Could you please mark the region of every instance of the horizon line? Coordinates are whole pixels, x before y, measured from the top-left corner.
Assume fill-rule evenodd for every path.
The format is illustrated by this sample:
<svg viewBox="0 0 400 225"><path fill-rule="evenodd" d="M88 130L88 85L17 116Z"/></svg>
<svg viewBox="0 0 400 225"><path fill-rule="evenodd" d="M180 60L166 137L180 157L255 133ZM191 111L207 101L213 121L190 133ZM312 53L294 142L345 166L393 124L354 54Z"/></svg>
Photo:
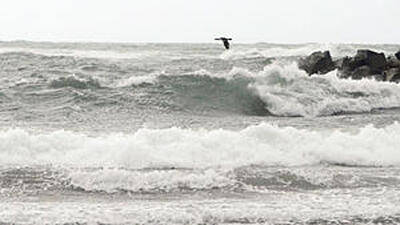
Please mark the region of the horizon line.
<svg viewBox="0 0 400 225"><path fill-rule="evenodd" d="M2 40L0 38L0 43L16 43L20 42L21 43L42 43L65 44L122 44L219 44L215 41L205 42L191 42L169 41L158 42L152 41L102 41L80 40L32 40L24 39ZM233 44L259 44L282 45L296 45L319 44L332 44L365 45L400 45L400 43L394 43L372 42L317 42L313 41L307 42L291 42L293 43L285 42L265 42L261 41L253 42L236 42L233 40Z"/></svg>

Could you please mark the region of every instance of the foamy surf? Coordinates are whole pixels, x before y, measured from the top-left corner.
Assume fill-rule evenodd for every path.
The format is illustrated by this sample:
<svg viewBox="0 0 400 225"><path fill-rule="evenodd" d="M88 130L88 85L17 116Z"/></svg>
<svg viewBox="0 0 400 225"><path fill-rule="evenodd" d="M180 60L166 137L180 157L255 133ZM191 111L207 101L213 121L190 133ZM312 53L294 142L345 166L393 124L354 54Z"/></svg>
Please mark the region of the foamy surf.
<svg viewBox="0 0 400 225"><path fill-rule="evenodd" d="M177 128L159 129L141 129L132 134L108 134L104 136L95 137L68 131L57 131L49 133L37 134L18 129L14 129L0 132L0 162L4 165L44 165L48 164L74 166L105 166L135 168L162 167L194 168L223 167L232 168L254 164L268 166L291 166L312 165L324 163L366 166L387 166L400 165L400 154L397 147L400 143L400 125L396 123L385 128L365 127L354 133L339 130L331 131L316 131L277 126L263 123L237 131L219 129L215 130L197 130Z"/></svg>
<svg viewBox="0 0 400 225"><path fill-rule="evenodd" d="M255 81L249 85L266 104L266 107L272 114L282 116L317 116L332 115L340 113L355 113L368 112L374 109L400 107L400 85L387 82L365 79L360 81L356 80L343 79L339 79L335 71L323 76L319 75L309 76L303 71L299 70L296 64L285 65L273 64L265 67L263 71L256 75Z"/></svg>
<svg viewBox="0 0 400 225"><path fill-rule="evenodd" d="M324 225L335 224L396 224L400 219L397 213L396 206L399 200L395 198L396 192L392 190L386 190L384 196L377 193L365 191L361 194L351 196L335 191L316 193L293 192L284 197L281 192L263 196L255 196L248 198L232 199L221 196L211 196L207 198L199 199L195 197L187 197L180 199L172 197L150 197L134 198L124 197L126 202L113 201L109 202L99 201L89 202L92 200L77 198L73 201L59 202L50 201L40 202L0 202L0 216L3 221L14 221L19 223L36 224L48 223L57 224L94 224L98 223L117 224L153 224L157 223L168 224L280 224L288 224L292 225L299 224L305 225L320 224ZM372 197L375 201L370 201L361 195ZM345 208L341 202L346 202L350 206ZM345 213L350 210L354 213L350 215Z"/></svg>

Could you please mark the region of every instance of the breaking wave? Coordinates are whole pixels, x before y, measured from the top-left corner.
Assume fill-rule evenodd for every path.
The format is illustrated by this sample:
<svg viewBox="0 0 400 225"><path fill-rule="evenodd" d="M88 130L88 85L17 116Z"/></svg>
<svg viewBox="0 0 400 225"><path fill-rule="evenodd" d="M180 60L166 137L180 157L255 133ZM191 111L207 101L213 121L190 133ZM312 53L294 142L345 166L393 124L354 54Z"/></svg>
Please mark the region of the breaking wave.
<svg viewBox="0 0 400 225"><path fill-rule="evenodd" d="M173 167L177 168L238 167L252 164L268 166L288 166L311 165L325 163L351 165L386 166L393 165L400 165L400 154L398 150L400 135L400 125L396 123L384 128L377 128L370 126L362 128L357 133L352 133L335 130L331 132L303 130L290 127L283 128L263 123L237 131L219 129L215 130L196 130L176 128L160 129L151 129L143 128L132 134L111 133L104 136L89 136L84 134L67 131L57 131L49 133L35 134L19 129L14 129L0 132L0 164L5 165L43 165L47 164L81 166L104 166L134 168L148 168Z"/></svg>
<svg viewBox="0 0 400 225"><path fill-rule="evenodd" d="M215 167L201 169L189 168L155 168L133 169L118 167L88 167L82 168L49 166L29 167L20 167L0 169L0 184L2 188L2 194L21 192L36 192L57 191L88 192L112 194L139 193L153 194L162 193L186 193L203 191L226 192L244 192L248 191L265 193L266 192L288 190L325 190L337 188L374 188L382 186L395 187L400 184L399 167L390 167L390 172L374 167L353 167L354 174L345 173L348 167L329 166L323 165L303 167L295 167L289 168L252 165L231 169L227 168Z"/></svg>
<svg viewBox="0 0 400 225"><path fill-rule="evenodd" d="M120 81L117 86L119 87L136 86L142 84L148 84L163 93L169 93L179 107L185 110L207 110L214 109L250 115L300 116L307 117L325 116L348 113L364 113L376 109L395 108L400 107L400 84L382 82L370 79L358 80L342 79L338 78L335 71L325 75L308 76L305 72L299 69L295 63L286 63L276 62L265 67L263 71L255 72L235 67L229 73L213 73L205 70L201 70L186 74L174 75L164 73L143 77L133 77Z"/></svg>
<svg viewBox="0 0 400 225"><path fill-rule="evenodd" d="M375 109L400 107L400 85L393 83L376 81L371 79L357 80L342 79L338 78L335 71L323 76L317 75L313 76L309 76L303 71L299 70L296 64L284 65L273 64L263 68L265 70L255 75L255 81L249 85L265 103L267 108L272 114L280 116L317 116L334 115L340 113L355 113L368 112Z"/></svg>
<svg viewBox="0 0 400 225"><path fill-rule="evenodd" d="M38 134L20 129L13 129L0 132L0 183L3 192L32 191L36 192L56 190L115 193L151 193L209 191L240 191L309 190L331 188L350 188L388 186L400 185L398 174L400 163L400 154L398 150L400 143L400 124L396 123L383 128L367 126L356 131L343 131L339 130L323 131L302 130L290 127L281 127L263 123L237 131L219 129L213 130L196 130L176 128L162 129L141 129L132 134L110 133L106 135L94 136L68 131L57 131ZM360 169L358 173L350 174L339 172L338 166L344 170L349 166ZM390 180L386 169L379 172L376 167L392 166Z"/></svg>

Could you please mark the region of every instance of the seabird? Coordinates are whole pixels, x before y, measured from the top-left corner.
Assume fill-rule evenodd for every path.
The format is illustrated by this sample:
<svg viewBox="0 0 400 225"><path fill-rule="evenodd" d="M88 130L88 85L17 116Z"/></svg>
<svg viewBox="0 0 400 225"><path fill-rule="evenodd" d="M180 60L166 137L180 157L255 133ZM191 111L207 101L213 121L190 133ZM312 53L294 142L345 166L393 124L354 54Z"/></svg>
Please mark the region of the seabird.
<svg viewBox="0 0 400 225"><path fill-rule="evenodd" d="M233 39L231 38L219 37L221 38L215 38L215 40L222 40L224 45L226 49L229 49L230 48L230 44L229 41Z"/></svg>

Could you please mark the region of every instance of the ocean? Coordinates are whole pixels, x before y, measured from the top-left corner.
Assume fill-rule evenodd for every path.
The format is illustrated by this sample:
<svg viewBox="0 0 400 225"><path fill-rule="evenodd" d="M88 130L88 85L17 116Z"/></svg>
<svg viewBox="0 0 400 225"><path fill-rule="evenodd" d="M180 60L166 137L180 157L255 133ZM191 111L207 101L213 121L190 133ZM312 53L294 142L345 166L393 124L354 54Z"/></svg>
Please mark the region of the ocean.
<svg viewBox="0 0 400 225"><path fill-rule="evenodd" d="M12 42L0 42L0 224L283 224L400 224L400 84L365 79L361 80L339 79L334 71L324 75L309 76L297 67L297 59L318 50L329 50L334 58L355 54L357 49L370 49L390 55L399 50L400 45L319 44L314 43L290 45L261 43L251 44L233 44L231 50L224 50L221 43L190 44L124 43L64 43L16 41Z"/></svg>

